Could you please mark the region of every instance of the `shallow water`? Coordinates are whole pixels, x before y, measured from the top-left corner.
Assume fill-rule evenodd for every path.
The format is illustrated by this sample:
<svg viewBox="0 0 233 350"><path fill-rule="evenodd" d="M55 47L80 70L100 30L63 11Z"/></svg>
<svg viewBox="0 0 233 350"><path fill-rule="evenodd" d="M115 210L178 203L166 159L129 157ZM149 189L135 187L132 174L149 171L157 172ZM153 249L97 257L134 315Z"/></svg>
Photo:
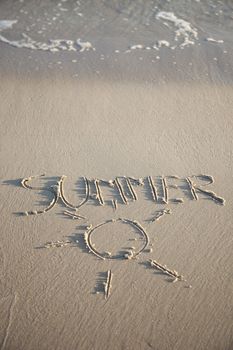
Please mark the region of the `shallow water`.
<svg viewBox="0 0 233 350"><path fill-rule="evenodd" d="M66 0L60 1L40 1L40 6L36 0L29 1L20 0L16 1L2 1L0 5L0 44L3 50L3 64L14 51L7 51L7 47L20 50L23 57L20 64L20 69L40 70L42 66L47 69L55 66L59 70L63 70L68 63L76 67L80 64L80 60L89 60L87 68L84 61L81 70L88 71L92 70L97 74L103 74L105 69L109 71L118 66L120 71L125 70L129 62L133 65L142 65L143 61L163 64L163 70L168 64L175 66L180 63L186 67L193 64L191 57L198 63L197 71L201 69L202 61L209 62L218 70L227 75L228 80L231 69L230 58L232 45L233 15L233 5L232 1L175 0L171 1L158 0L154 1L131 0L125 1L102 1L96 0L70 1ZM34 67L31 60L25 65L25 59L30 60L29 51L42 51L42 55ZM80 74L80 68L72 71L73 76ZM125 64L118 65L121 59L125 60ZM16 65L20 63L20 58L14 60ZM13 21L7 26L6 20ZM103 63L108 62L103 69Z"/></svg>

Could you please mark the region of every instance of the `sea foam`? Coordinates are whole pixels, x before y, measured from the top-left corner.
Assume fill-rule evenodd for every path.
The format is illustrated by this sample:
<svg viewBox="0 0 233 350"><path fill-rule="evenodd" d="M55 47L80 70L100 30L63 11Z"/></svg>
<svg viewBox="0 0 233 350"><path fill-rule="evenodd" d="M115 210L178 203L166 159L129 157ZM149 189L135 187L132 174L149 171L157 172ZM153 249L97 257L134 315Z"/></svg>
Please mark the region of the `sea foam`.
<svg viewBox="0 0 233 350"><path fill-rule="evenodd" d="M11 28L12 28L12 27L16 22L17 24L17 20L0 20L0 31L5 30Z"/></svg>
<svg viewBox="0 0 233 350"><path fill-rule="evenodd" d="M175 40L178 41L181 37L184 41L179 45L182 47L189 45L194 45L196 39L197 41L198 37L198 33L197 29L193 27L190 23L184 20L179 18L172 12L169 12L161 11L156 14L156 19L160 20L164 20L170 22L177 28L175 31Z"/></svg>
<svg viewBox="0 0 233 350"><path fill-rule="evenodd" d="M224 43L224 41L220 39L221 40L217 40L209 37L210 38L206 38L205 40L212 43Z"/></svg>
<svg viewBox="0 0 233 350"><path fill-rule="evenodd" d="M47 42L43 42L37 41L33 39L28 35L22 32L22 39L18 40L9 40L4 36L0 34L0 41L8 44L14 47L20 48L24 48L34 50L39 50L53 52L65 51L69 51L82 52L91 50L95 51L95 49L90 42L86 41L82 41L80 38L76 40L58 39L52 39ZM18 20L0 20L0 31L12 28L12 27Z"/></svg>

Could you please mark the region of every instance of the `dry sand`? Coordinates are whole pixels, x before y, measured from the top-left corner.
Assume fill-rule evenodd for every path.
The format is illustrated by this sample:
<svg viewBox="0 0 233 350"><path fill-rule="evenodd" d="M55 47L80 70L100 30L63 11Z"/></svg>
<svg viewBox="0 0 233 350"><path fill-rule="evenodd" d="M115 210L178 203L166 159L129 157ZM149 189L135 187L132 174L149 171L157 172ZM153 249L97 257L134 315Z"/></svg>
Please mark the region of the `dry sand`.
<svg viewBox="0 0 233 350"><path fill-rule="evenodd" d="M1 214L2 219L1 258L1 339L5 340L7 349L101 349L148 349L225 349L229 348L232 331L232 278L231 274L232 258L232 189L231 181L232 137L232 89L228 87L188 86L171 85L161 88L141 84L84 82L80 84L64 81L53 84L46 80L10 80L4 80L5 97L1 98L2 114L2 191ZM45 171L49 179L33 181L40 186L55 183L63 173L68 176L64 185L67 198L77 205L84 196L76 193L77 184L84 189L82 177L111 179L118 175L140 177L177 174L183 177L204 173L214 175L215 183L208 187L226 199L226 205L222 206L200 194L198 201L192 200L186 185L186 193L172 189L171 197L184 197L184 203L163 205L154 203L148 186L135 188L139 199L126 205L119 203L115 213L110 203L112 194L104 186L102 192L108 202L105 206L98 205L94 200L90 201L78 211L89 220L76 221L62 215L67 208L59 204L54 209L40 216L18 216L13 213L37 209L43 209L52 198L50 193L27 190L20 186L20 179L31 174L38 174ZM106 220L119 217L138 220L146 229L154 248L152 253L142 254L138 260L126 260L102 261L86 251L81 237L83 224L96 225ZM107 230L99 229L99 237L96 230L96 244L104 251L123 249L122 244L135 235L124 236L122 229L110 225ZM149 259L155 259L183 274L188 281L174 284L167 282L167 277L156 273L145 265ZM93 294L100 275L110 269L114 272L110 298L106 301L102 295ZM49 241L65 240L70 238L79 240L77 246L48 249L37 249ZM148 221L164 206L173 212L152 223ZM136 243L128 241L129 248Z"/></svg>
<svg viewBox="0 0 233 350"><path fill-rule="evenodd" d="M25 59L31 51L12 48L1 42L2 63L0 93L1 119L1 204L0 277L0 349L16 350L87 350L91 349L134 350L233 350L232 253L232 209L233 205L232 168L233 94L229 56L224 57L225 68L208 61L202 50L195 56L192 71L184 62L193 56L190 50L177 60L182 71L171 69L165 57L162 64L153 70L149 65L138 63L138 57L121 57L115 68L110 68L112 63L102 66L100 75L91 73L91 69L98 70L94 56L85 62L79 79L73 78L72 65L69 61L64 73L55 68L50 72L46 63L46 53L35 52L41 60L39 72L27 67ZM85 177L90 180L90 194L86 203L78 209L77 215L85 217L73 219L63 211L75 212L59 198L53 209L39 215L19 215L23 212L44 210L56 195L54 186L63 174L68 176L64 181L64 196L76 207L85 197ZM198 201L193 195L185 178L201 174L212 175L215 183L202 187L225 199L225 205L221 205L209 195L197 191ZM162 197L161 175L169 183L167 203L157 203L148 180L150 175ZM25 189L21 184L22 178L45 173L45 177L32 180L29 185L50 189L50 191ZM124 193L100 181L96 191L94 179L114 180L118 177ZM134 181L131 190L121 175L144 180L144 186L137 186ZM86 235L86 240L105 260L97 257L85 244L84 232L92 236ZM207 184L207 178L190 178L200 185ZM162 265L159 271L149 264L150 258ZM174 284L172 274L185 277ZM135 253L146 244L146 248L134 259ZM202 69L209 71L209 77L201 75ZM176 204L171 200L178 198L184 199ZM181 179L167 177L177 174ZM132 224L119 218L138 222ZM213 58L211 49L205 51ZM87 65L90 69L84 74Z"/></svg>

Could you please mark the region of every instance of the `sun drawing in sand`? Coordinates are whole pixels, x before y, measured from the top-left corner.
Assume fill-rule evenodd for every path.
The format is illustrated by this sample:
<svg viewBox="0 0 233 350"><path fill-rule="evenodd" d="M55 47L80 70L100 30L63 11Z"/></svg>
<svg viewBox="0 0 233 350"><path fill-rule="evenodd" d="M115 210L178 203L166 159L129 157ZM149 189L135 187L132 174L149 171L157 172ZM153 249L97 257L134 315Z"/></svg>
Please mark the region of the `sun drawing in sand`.
<svg viewBox="0 0 233 350"><path fill-rule="evenodd" d="M64 210L64 214L72 219L83 220L88 219L79 213L79 208L83 206L89 199L94 198L100 206L105 206L105 200L101 190L101 185L106 185L115 189L118 193L119 199L112 199L111 204L115 212L118 207L118 201L120 200L122 204L128 204L130 196L130 201L137 201L138 197L134 186L143 186L146 180L151 193L151 197L153 201L161 204L169 204L169 198L168 188L176 188L176 185L169 185L166 178L179 179L178 176L159 177L161 189L160 194L152 176L142 179L136 179L132 177L117 177L113 180L100 180L98 179L90 180L85 177L83 179L85 190L85 195L82 201L76 206L71 204L66 198L64 188L64 183L66 176L61 176L59 180L54 185L44 188L29 185L30 181L39 177L43 177L44 174L25 178L21 181L21 185L27 189L39 191L44 190L52 194L52 199L48 205L42 210L37 210L27 211L22 214L27 216L44 214L54 208L56 204L60 201L70 210ZM153 251L147 231L138 221L126 218L111 218L100 223L94 226L90 224L86 225L83 235L86 251L103 261L108 260L124 259L137 261L141 253ZM124 232L127 236L129 241L134 241L133 245L129 247L124 247L120 250L104 250L96 239L101 232L107 229L111 226L111 232L116 232L119 228L120 224L120 232ZM216 204L224 205L225 200L214 192L206 190L203 186L196 185L193 180L194 176L184 179L190 192L190 195L193 200L198 200L198 193L204 194L207 198L213 200ZM185 281L184 276L153 259L147 260L149 266L169 276L172 282ZM109 269L102 277L102 291L106 299L110 296L112 286L113 274ZM43 246L46 248L58 248L76 245L80 243L78 239L72 240L60 240L53 242L48 242ZM149 220L149 224L158 221L167 214L172 214L171 210L167 208L156 211L155 216ZM201 178L204 182L205 186L214 183L213 177L209 175L200 175L195 178ZM183 203L183 198L172 198L170 201L177 204ZM94 195L91 195L91 182L95 189ZM126 193L122 183L123 179L128 189ZM99 294L100 290L96 289L96 293ZM99 243L105 241L103 238Z"/></svg>

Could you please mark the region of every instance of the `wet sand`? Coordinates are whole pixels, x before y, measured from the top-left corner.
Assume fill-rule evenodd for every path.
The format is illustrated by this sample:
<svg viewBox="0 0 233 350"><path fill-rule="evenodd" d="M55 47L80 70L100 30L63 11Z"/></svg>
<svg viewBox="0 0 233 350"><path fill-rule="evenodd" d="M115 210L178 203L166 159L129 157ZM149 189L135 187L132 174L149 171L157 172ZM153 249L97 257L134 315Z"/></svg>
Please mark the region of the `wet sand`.
<svg viewBox="0 0 233 350"><path fill-rule="evenodd" d="M68 52L56 54L13 47L1 41L0 46L2 55L0 95L1 117L1 180L0 305L0 349L18 350L45 349L95 349L230 350L233 343L232 314L232 180L232 121L233 99L231 61L228 47L209 42L203 47L198 46L199 41L187 48L173 51L165 47L159 51L160 60L156 60L157 53L140 48L128 53L108 54L118 48L142 43L143 33L138 36L138 41L128 40L125 46L122 38L111 32L100 40L99 31L95 36L79 35L92 43L96 51L78 52L78 62L72 62L75 58ZM217 34L210 30L202 36L224 38L224 45L230 46L226 28ZM5 13L4 19L12 19L6 2L1 6ZM38 174L44 176L21 183L23 179ZM10 31L4 35L12 40L17 33Z"/></svg>

